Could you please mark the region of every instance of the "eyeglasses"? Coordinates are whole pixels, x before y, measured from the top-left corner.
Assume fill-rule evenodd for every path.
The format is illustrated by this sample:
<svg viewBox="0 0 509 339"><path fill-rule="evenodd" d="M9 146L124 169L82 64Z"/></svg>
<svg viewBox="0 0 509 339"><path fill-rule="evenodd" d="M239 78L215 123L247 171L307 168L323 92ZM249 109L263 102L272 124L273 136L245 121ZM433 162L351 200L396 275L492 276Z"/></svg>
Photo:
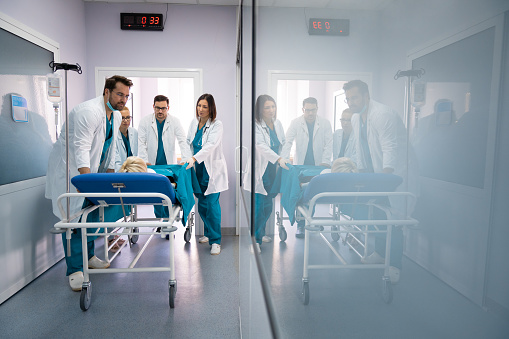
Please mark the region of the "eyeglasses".
<svg viewBox="0 0 509 339"><path fill-rule="evenodd" d="M118 96L118 97L122 99L125 98L127 102L130 98L130 95L129 94L127 95L122 94L124 93L116 92L111 92L113 93Z"/></svg>
<svg viewBox="0 0 509 339"><path fill-rule="evenodd" d="M127 117L122 117L122 120L130 120L131 118L131 116L125 116Z"/></svg>
<svg viewBox="0 0 509 339"><path fill-rule="evenodd" d="M160 111L164 112L167 111L168 107L162 107L154 106L155 111L158 112L156 111Z"/></svg>
<svg viewBox="0 0 509 339"><path fill-rule="evenodd" d="M341 122L351 122L351 119L340 119Z"/></svg>
<svg viewBox="0 0 509 339"><path fill-rule="evenodd" d="M317 108L313 108L315 109L304 109L304 112L307 113L313 113L317 111Z"/></svg>
<svg viewBox="0 0 509 339"><path fill-rule="evenodd" d="M348 104L349 102L356 101L360 100L362 97L357 95L347 98L345 98L344 102Z"/></svg>

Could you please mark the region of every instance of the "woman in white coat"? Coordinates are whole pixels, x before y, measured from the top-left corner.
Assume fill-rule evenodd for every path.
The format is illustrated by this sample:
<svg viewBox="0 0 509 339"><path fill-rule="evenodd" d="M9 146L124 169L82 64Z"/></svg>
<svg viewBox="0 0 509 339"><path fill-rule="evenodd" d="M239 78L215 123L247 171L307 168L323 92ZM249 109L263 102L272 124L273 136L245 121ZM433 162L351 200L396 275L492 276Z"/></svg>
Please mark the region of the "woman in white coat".
<svg viewBox="0 0 509 339"><path fill-rule="evenodd" d="M134 127L130 126L131 122L131 115L129 110L126 105L123 110L120 112L122 116L122 121L120 126L118 135L116 141L116 150L115 171L118 172L128 157L138 155L138 132Z"/></svg>
<svg viewBox="0 0 509 339"><path fill-rule="evenodd" d="M256 241L259 245L263 242L271 242L270 237L265 236L265 229L266 223L272 212L273 198L278 194L270 193L276 176L277 168L277 162L281 159L280 154L282 147L285 142L285 136L283 127L281 123L277 118L277 109L275 100L270 95L260 95L257 99L255 106L255 160L254 171L247 170L243 185L246 190L250 190L251 186L251 176L254 172L255 198L255 237Z"/></svg>
<svg viewBox="0 0 509 339"><path fill-rule="evenodd" d="M219 193L228 189L227 167L222 148L223 127L222 122L216 119L217 112L214 99L211 94L202 94L197 101L196 112L196 118L191 123L188 131L187 140L193 155L188 161L187 169L191 168L194 164L197 177L202 193L194 193L198 199L198 211L204 223L204 236L199 239L200 243L210 242L211 246L211 255L218 255L221 250L221 211L219 201Z"/></svg>

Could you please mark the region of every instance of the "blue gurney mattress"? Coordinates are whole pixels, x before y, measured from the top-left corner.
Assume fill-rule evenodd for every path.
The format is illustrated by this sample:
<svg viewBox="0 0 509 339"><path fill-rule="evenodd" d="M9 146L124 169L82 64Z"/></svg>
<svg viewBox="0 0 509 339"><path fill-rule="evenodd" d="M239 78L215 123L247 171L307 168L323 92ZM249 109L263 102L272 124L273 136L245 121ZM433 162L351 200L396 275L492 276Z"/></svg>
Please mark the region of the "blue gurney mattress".
<svg viewBox="0 0 509 339"><path fill-rule="evenodd" d="M76 176L72 178L71 183L82 193L119 193L119 186L121 193L160 193L166 195L173 204L177 202L175 191L169 180L166 176L155 173L90 173ZM140 197L130 198L126 197L122 199L124 204L128 205L151 204L161 204L163 199L154 197ZM101 200L108 204L117 205L121 204L120 197L103 197L97 198L92 196L86 198L94 204L99 205Z"/></svg>
<svg viewBox="0 0 509 339"><path fill-rule="evenodd" d="M402 178L394 174L376 173L329 173L316 176L311 180L304 190L300 203L308 202L317 194L328 192L393 192L402 182ZM368 196L356 197L336 196L334 197L325 197L318 199L317 203L351 203L356 202L363 203L378 197L370 197Z"/></svg>

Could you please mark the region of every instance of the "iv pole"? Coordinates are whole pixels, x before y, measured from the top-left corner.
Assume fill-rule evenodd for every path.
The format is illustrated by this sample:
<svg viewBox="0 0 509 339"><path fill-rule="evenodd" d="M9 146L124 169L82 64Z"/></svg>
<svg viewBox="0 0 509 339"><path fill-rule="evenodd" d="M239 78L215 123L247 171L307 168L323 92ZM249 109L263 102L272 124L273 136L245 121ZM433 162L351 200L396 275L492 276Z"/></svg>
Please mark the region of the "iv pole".
<svg viewBox="0 0 509 339"><path fill-rule="evenodd" d="M412 94L410 93L412 88L412 81L416 78L421 78L421 76L425 74L425 70L421 68L420 70L412 69L404 71L398 70L394 77L394 80L397 80L402 77L406 77L407 81L405 87L405 96L404 119L406 130L406 140L407 144L406 149L406 171L407 177L405 191L408 191L409 162L410 138L410 122L412 102ZM417 121L420 108L417 107L415 117L415 126L417 126ZM408 197L405 197L405 213L407 213L408 203Z"/></svg>
<svg viewBox="0 0 509 339"><path fill-rule="evenodd" d="M55 72L61 69L65 70L65 120L66 152L66 193L70 193L70 183L69 160L69 142L68 132L69 134L68 116L67 79L68 71L76 71L78 74L82 74L82 70L79 64L56 63L52 61L48 64L53 70ZM70 214L70 199L69 197L66 198L67 216L67 222L69 222ZM70 256L70 234L68 234L67 241L67 251ZM62 229L61 231L57 233L63 233Z"/></svg>

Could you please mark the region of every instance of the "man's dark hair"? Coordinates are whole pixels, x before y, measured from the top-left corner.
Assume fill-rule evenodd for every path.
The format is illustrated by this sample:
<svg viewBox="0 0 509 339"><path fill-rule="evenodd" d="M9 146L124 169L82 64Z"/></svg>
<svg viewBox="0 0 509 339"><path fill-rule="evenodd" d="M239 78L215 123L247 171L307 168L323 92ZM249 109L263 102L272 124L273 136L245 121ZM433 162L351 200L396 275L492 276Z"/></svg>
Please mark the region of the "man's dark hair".
<svg viewBox="0 0 509 339"><path fill-rule="evenodd" d="M348 82L343 85L343 89L346 93L346 91L356 87L359 89L360 94L368 94L369 97L369 92L368 85L364 82L360 80L353 80Z"/></svg>
<svg viewBox="0 0 509 339"><path fill-rule="evenodd" d="M306 103L311 104L313 104L317 106L318 107L317 99L313 97L309 97L303 100L303 108Z"/></svg>
<svg viewBox="0 0 509 339"><path fill-rule="evenodd" d="M166 101L167 103L167 105L169 105L169 101L168 97L167 97L163 95L157 95L156 97L155 95L154 101L154 105L157 102Z"/></svg>
<svg viewBox="0 0 509 339"><path fill-rule="evenodd" d="M133 84L131 80L123 76L117 75L115 75L111 77L106 79L103 91L103 96L105 93L105 89L109 89L110 92L115 89L117 83L120 82L129 88L133 86Z"/></svg>

